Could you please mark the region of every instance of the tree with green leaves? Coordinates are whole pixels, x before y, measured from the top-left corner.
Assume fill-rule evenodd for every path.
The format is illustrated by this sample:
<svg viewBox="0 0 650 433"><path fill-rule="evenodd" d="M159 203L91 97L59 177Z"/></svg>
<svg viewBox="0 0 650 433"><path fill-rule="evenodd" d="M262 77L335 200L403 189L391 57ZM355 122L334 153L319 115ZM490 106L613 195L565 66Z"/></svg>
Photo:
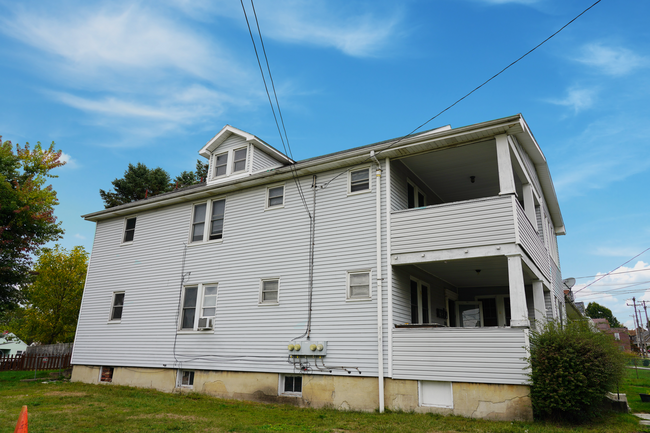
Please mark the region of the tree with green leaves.
<svg viewBox="0 0 650 433"><path fill-rule="evenodd" d="M174 179L174 186L179 188L183 187L197 184L205 181L207 177L209 164L205 163L198 159L196 165L196 169L194 172L190 171L184 171Z"/></svg>
<svg viewBox="0 0 650 433"><path fill-rule="evenodd" d="M611 310L599 304L594 302L590 302L587 306L585 310L586 315L593 319L601 318L599 319L606 319L609 323L610 327L615 328L623 327L617 319L613 314Z"/></svg>
<svg viewBox="0 0 650 433"><path fill-rule="evenodd" d="M30 277L31 255L37 252L40 247L48 242L58 240L64 232L53 213L55 207L58 203L57 196L51 185L46 185L49 178L58 177L50 173L55 168L66 164L60 160L61 152L54 149L54 143L45 149L39 142L32 150L29 144L13 146L10 141L2 142L0 136L0 316L17 305L19 293L18 286L28 281Z"/></svg>
<svg viewBox="0 0 650 433"><path fill-rule="evenodd" d="M9 329L27 343L36 342L47 344L73 342L80 308L87 270L88 254L83 247L77 246L68 251L57 244L52 248L43 248L38 254L37 262L34 268L35 277L33 282L22 287L22 306L17 310L13 321L9 325Z"/></svg>
<svg viewBox="0 0 650 433"><path fill-rule="evenodd" d="M108 208L139 200L162 193L170 191L172 188L170 184L170 176L166 171L159 167L154 169L150 169L145 165L141 163L137 163L137 165L129 164L123 178L115 179L112 183L114 191L105 191L100 188L100 195L105 204L105 208Z"/></svg>

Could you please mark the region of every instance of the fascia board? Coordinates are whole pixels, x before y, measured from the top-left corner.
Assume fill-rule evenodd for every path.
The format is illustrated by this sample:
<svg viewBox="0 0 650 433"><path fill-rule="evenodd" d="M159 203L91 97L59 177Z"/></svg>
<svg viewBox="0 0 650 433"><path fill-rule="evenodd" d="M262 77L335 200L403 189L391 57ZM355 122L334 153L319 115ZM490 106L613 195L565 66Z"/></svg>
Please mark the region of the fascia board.
<svg viewBox="0 0 650 433"><path fill-rule="evenodd" d="M522 132L516 135L517 139L533 162L537 171L543 192L553 223L556 235L565 235L566 231L556 192L546 158L523 117L521 116L520 121L522 128Z"/></svg>
<svg viewBox="0 0 650 433"><path fill-rule="evenodd" d="M344 169L367 161L370 150L381 151L381 158L390 158L403 157L408 154L415 154L457 145L476 140L477 134L521 133L520 114L509 117L426 135L409 137L401 141L397 146L385 149L392 141L388 141L300 161L292 165L253 174L244 179L240 178L214 185L208 185L176 193L162 195L87 214L81 217L89 221L97 221L179 203L230 192L269 183L289 180L293 177L292 169L299 176L311 175L330 170Z"/></svg>

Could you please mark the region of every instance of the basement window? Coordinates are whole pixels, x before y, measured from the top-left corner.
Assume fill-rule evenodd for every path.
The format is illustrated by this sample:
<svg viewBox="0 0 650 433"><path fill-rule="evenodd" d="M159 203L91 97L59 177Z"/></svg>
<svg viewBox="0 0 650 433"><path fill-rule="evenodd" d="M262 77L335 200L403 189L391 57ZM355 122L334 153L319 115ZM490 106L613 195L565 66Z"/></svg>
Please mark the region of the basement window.
<svg viewBox="0 0 650 433"><path fill-rule="evenodd" d="M422 406L434 407L453 408L453 398L452 383L450 382L434 381L419 381L419 405Z"/></svg>
<svg viewBox="0 0 650 433"><path fill-rule="evenodd" d="M193 387L194 377L194 371L186 370L179 370L178 373L178 386L184 388L191 388Z"/></svg>
<svg viewBox="0 0 650 433"><path fill-rule="evenodd" d="M291 396L302 396L302 376L286 375L281 375L280 380L280 395Z"/></svg>
<svg viewBox="0 0 650 433"><path fill-rule="evenodd" d="M112 382L113 375L114 371L114 367L102 367L101 369L100 378L100 382L104 382L108 383Z"/></svg>

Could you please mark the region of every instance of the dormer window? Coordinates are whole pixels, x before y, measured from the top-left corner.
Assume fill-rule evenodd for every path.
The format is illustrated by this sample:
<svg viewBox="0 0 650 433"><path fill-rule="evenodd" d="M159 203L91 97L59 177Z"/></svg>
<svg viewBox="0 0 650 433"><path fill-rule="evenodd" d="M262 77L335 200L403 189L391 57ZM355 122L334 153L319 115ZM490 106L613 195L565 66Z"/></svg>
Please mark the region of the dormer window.
<svg viewBox="0 0 650 433"><path fill-rule="evenodd" d="M215 161L215 166L214 177L225 176L227 173L228 152L221 154L216 156Z"/></svg>
<svg viewBox="0 0 650 433"><path fill-rule="evenodd" d="M232 172L235 173L240 171L244 171L246 168L246 164L247 148L243 148L241 149L235 150L234 155L233 168Z"/></svg>

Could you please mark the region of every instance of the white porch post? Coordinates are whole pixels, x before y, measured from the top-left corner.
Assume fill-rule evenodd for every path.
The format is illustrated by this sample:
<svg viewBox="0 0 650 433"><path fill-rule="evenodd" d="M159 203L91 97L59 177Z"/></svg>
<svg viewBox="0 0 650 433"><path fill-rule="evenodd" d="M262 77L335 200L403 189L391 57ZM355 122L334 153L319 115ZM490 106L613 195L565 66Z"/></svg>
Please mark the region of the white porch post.
<svg viewBox="0 0 650 433"><path fill-rule="evenodd" d="M499 195L516 194L513 170L510 155L510 150L506 134L503 134L495 136L498 166L500 191Z"/></svg>
<svg viewBox="0 0 650 433"><path fill-rule="evenodd" d="M535 323L535 327L538 332L542 328L546 322L546 308L545 304L543 282L540 280L535 280L532 285L533 293L534 313Z"/></svg>
<svg viewBox="0 0 650 433"><path fill-rule="evenodd" d="M511 327L529 327L530 323L528 317L528 313L523 275L523 271L521 255L507 255L508 263L509 289L511 312Z"/></svg>

